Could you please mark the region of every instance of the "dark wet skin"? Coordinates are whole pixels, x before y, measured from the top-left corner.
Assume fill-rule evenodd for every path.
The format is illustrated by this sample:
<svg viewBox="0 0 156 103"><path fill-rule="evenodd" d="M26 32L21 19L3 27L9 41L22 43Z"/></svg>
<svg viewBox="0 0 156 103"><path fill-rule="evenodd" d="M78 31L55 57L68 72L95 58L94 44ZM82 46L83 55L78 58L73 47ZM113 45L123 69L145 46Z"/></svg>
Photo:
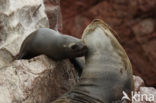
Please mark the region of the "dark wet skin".
<svg viewBox="0 0 156 103"><path fill-rule="evenodd" d="M34 32L29 35L23 42L19 53L16 58L17 59L29 59L39 55L44 54L51 58L55 60L59 60L68 59L66 58L72 59L78 57L84 56L87 52L88 51L87 47L81 40L71 36L60 34L57 32L53 30L46 28L41 28Z"/></svg>

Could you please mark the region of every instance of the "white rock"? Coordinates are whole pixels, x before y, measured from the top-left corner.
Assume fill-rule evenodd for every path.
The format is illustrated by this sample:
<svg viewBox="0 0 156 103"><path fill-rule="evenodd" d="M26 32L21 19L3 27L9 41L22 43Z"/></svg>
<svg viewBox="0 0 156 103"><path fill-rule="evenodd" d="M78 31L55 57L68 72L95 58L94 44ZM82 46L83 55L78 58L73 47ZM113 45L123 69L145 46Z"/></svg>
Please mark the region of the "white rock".
<svg viewBox="0 0 156 103"><path fill-rule="evenodd" d="M7 67L4 67L0 69L0 103L47 103L55 99L56 99L56 97L61 95L69 90L76 84L76 80L77 80L74 76L75 74L74 69L71 64L67 60L60 62L55 62L47 58L46 56L42 55L43 56L36 57L30 60L17 60L13 62L13 64Z"/></svg>
<svg viewBox="0 0 156 103"><path fill-rule="evenodd" d="M1 0L0 3L0 17L1 25L2 29L0 29L0 39L2 40L0 46L0 48L5 48L14 55L16 55L19 50L21 44L24 38L30 34L30 33L38 28L45 27L49 27L48 19L45 13L45 8L42 0Z"/></svg>
<svg viewBox="0 0 156 103"><path fill-rule="evenodd" d="M133 102L131 103L156 103L156 89L152 87L145 87L144 82L142 78L138 76L133 76L134 82L134 84L135 90L133 91L133 95L136 99L137 100L133 99ZM136 95L135 97L134 92L135 91Z"/></svg>
<svg viewBox="0 0 156 103"><path fill-rule="evenodd" d="M45 12L45 8L43 2L43 0L0 0L0 55L4 54L4 56L0 56L0 67L2 67L6 65L13 60L13 58L9 58L18 54L19 50L23 40L32 32L37 29L43 27L49 27L49 24L47 16ZM6 62L7 58L9 60ZM5 48L5 52L4 50Z"/></svg>
<svg viewBox="0 0 156 103"><path fill-rule="evenodd" d="M144 86L144 82L142 78L138 76L133 75L134 85L135 92L136 91L138 91L141 86Z"/></svg>
<svg viewBox="0 0 156 103"><path fill-rule="evenodd" d="M49 27L48 19L45 13L45 8L42 0L0 0L0 103L48 103L51 101L55 100L58 96L62 95L73 87L77 83L76 73L73 67L68 60L57 62L53 61L42 55L29 60L19 60L13 61L15 56L18 52L23 41L30 33L39 28L44 27Z"/></svg>
<svg viewBox="0 0 156 103"><path fill-rule="evenodd" d="M156 103L156 89L152 87L140 87L140 93L143 95L146 95L142 97L144 98L144 102L147 103ZM146 97L147 95L147 99ZM153 98L154 96L154 100ZM150 102L150 100L151 100L151 101Z"/></svg>

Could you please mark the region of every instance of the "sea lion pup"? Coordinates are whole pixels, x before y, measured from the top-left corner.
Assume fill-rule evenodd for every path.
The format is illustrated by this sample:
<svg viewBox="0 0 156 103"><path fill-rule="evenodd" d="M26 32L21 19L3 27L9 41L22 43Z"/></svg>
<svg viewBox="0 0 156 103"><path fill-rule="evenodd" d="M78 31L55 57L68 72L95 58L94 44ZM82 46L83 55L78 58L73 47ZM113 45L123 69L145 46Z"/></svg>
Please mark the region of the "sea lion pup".
<svg viewBox="0 0 156 103"><path fill-rule="evenodd" d="M82 38L84 42L87 46L88 48L88 52L86 56L85 55L86 64L84 68L81 76L80 81L74 88L62 97L53 102L54 103L128 103L124 98L122 101L123 93L129 94L128 95L131 99L131 92L133 89L132 68L131 64L127 55L125 51L119 43L113 34L115 33L110 29L110 27L105 24L102 20L94 20L85 30L83 34Z"/></svg>
<svg viewBox="0 0 156 103"><path fill-rule="evenodd" d="M81 40L71 36L65 35L60 34L60 33L48 28L41 28L33 32L27 37L26 38L23 42L19 53L15 58L16 59L29 59L33 57L41 54L45 54L46 55L54 60L60 60L68 58L73 58L83 56L87 51L87 47L85 46Z"/></svg>

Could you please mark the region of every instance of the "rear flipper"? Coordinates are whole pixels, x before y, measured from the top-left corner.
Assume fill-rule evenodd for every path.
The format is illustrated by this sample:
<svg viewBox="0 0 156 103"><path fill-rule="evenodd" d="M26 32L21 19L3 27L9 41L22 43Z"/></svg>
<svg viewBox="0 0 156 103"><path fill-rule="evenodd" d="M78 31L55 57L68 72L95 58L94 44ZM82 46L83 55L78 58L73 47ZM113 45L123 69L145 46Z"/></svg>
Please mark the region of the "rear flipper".
<svg viewBox="0 0 156 103"><path fill-rule="evenodd" d="M14 60L18 60L23 58L24 54L25 53L19 54L21 53L17 54L14 58Z"/></svg>
<svg viewBox="0 0 156 103"><path fill-rule="evenodd" d="M70 61L74 66L76 70L78 72L79 78L81 76L83 69L85 65L85 61L83 57L78 58L70 59Z"/></svg>
<svg viewBox="0 0 156 103"><path fill-rule="evenodd" d="M36 56L38 56L31 53L20 53L16 55L14 59L16 60L23 59L30 59Z"/></svg>

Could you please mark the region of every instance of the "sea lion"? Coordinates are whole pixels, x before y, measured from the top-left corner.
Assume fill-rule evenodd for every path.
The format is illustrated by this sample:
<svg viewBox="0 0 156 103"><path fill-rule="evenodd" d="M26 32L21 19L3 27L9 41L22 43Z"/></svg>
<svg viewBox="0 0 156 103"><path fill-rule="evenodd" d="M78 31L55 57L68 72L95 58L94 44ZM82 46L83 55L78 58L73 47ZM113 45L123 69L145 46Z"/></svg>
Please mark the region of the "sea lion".
<svg viewBox="0 0 156 103"><path fill-rule="evenodd" d="M87 48L83 43L81 40L71 36L65 35L62 34L58 32L48 28L41 28L33 32L27 37L26 38L23 42L19 53L15 58L16 59L29 59L33 57L41 54L45 54L46 55L54 60L62 60L68 58L73 58L82 56L87 52Z"/></svg>
<svg viewBox="0 0 156 103"><path fill-rule="evenodd" d="M87 45L88 49L88 51L86 55L85 56L86 63L81 76L80 78L80 82L70 91L52 103L129 103L121 97L123 97L123 92L128 94L128 95L131 99L131 92L133 89L134 83L133 85L132 72L132 67L129 59L125 51L121 45L119 43L113 34L115 34L114 33L111 28L107 25L101 20L96 19L88 26L87 27L84 32L82 38L83 42Z"/></svg>

